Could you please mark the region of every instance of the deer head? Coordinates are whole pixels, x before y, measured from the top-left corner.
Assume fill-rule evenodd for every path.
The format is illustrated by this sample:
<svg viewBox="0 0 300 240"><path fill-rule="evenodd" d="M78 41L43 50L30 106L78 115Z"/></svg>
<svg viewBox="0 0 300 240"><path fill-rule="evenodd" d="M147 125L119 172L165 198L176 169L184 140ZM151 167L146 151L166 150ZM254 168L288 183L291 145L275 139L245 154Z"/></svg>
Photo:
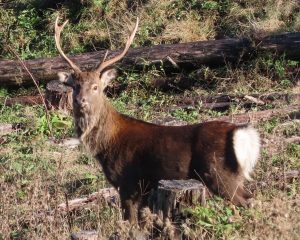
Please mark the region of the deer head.
<svg viewBox="0 0 300 240"><path fill-rule="evenodd" d="M139 20L137 19L135 26L130 36L127 41L126 45L123 51L118 55L106 61L107 55L107 51L102 61L96 66L94 70L88 71L81 71L79 67L68 58L64 53L61 47L60 42L60 37L61 33L68 21L66 21L60 26L58 25L59 17L57 17L55 23L55 40L56 46L61 56L63 57L73 70L74 72L70 73L62 72L58 73L60 81L69 86L73 87L73 99L74 109L78 109L84 112L91 112L95 113L104 96L103 92L106 87L112 79L113 80L116 76L116 69L108 69L108 67L120 60L124 57L133 41L135 35L138 27Z"/></svg>

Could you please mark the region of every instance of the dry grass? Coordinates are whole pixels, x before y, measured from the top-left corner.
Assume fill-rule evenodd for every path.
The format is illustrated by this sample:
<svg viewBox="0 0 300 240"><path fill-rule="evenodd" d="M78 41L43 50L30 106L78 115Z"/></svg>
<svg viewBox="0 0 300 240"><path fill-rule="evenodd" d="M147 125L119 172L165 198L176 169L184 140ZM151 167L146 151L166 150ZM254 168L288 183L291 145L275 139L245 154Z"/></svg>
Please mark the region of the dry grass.
<svg viewBox="0 0 300 240"><path fill-rule="evenodd" d="M72 150L57 146L44 138L19 133L19 137L12 135L10 142L0 147L0 169L1 173L0 184L1 193L0 204L0 224L1 239L68 239L70 232L97 229L103 240L115 232L119 233L123 240L140 232L121 221L122 217L120 210L110 206L101 201L74 211L68 215L57 210L58 205L65 202L65 194L71 199L89 194L108 185L98 165L81 148ZM219 200L212 206L206 206L217 212L224 208L234 209L236 215L231 220L232 227L228 229L216 221L217 228L215 230L199 225L193 226L193 219L188 223L179 224L176 228L190 236L196 236L200 239L216 239L221 234L224 238L245 239L297 239L300 233L299 218L300 196L298 180L288 181L275 177L285 172L300 168L299 155L299 146L287 144L285 139L295 136L300 136L300 127L299 120L284 118L279 119L275 118L261 123L258 126L262 136L263 144L262 156L254 174L254 185L257 185L251 209L235 208L228 202ZM162 236L166 236L173 232L170 225L163 228ZM27 110L27 117L32 119L37 113ZM204 112L197 118L210 118ZM240 110L235 109L236 113L243 111L242 107ZM150 236L154 229L150 226ZM225 217L224 212L217 213ZM155 114L162 116L164 112ZM167 101L167 95L163 101Z"/></svg>
<svg viewBox="0 0 300 240"><path fill-rule="evenodd" d="M65 194L70 199L86 195L108 185L100 168L82 149L66 149L50 142L46 133L39 133L37 123L41 118L41 109L31 108L1 106L0 122L14 122L23 121L29 124L29 129L5 137L8 142L0 146L0 239L68 239L71 231L97 229L104 240L114 232L120 232L123 239L130 238L136 230L121 221L122 214L119 209L114 208L103 202L86 206L69 214L58 212L56 207L65 201ZM105 48L118 48L126 41L128 33L134 24L137 15L141 18L141 22L135 44L143 46L162 43L184 42L227 37L238 37L250 35L262 35L279 32L300 30L299 4L297 0L239 1L229 1L229 6L218 1L196 1L167 0L155 1L114 1L101 1L105 7L97 5L100 1L80 1L83 10L77 13L79 17L74 16L64 33L64 49L68 52L82 52ZM256 196L251 209L235 208L225 201L216 201L214 206L206 206L216 212L215 216L228 217L222 210L231 208L237 213L234 222L219 223L214 217L214 228L209 228L200 224L185 223L178 227L183 232L200 239L300 239L300 202L299 180L288 181L274 177L279 174L300 168L299 144L287 144L284 140L292 136L300 136L299 122L287 117L279 119L275 118L257 124L263 140L262 156L254 174L256 189ZM223 115L248 111L238 104L223 112L206 110L198 106L192 109L169 112L164 109L176 105L176 98L202 95L262 93L280 91L299 93L299 63L283 59L275 59L271 56L261 56L257 59L234 67L228 65L222 68L214 69L204 67L188 75L192 83L188 90L175 87L168 92L151 89L148 83L159 77L166 77L163 71L155 70L138 74L131 72L124 73L118 81L137 83L111 100L121 112L146 120L157 118L173 117L190 122L197 122ZM65 18L70 17L68 4L46 13L45 35L36 35L32 28L36 15L24 18L31 21L26 30L19 25L14 25L18 20L12 10L0 9L0 38L4 39L2 33L8 33L7 29L11 29L9 37L5 41L10 41L22 54L23 59L41 56L57 55L53 42L53 23L58 11ZM200 5L205 2L212 2L217 5ZM45 45L31 45L36 43L36 39ZM172 231L172 227L169 225L164 229ZM252 107L253 112L260 109ZM2 55L8 56L0 49Z"/></svg>
<svg viewBox="0 0 300 240"><path fill-rule="evenodd" d="M285 140L291 136L300 134L300 124L299 120L291 120L284 121L277 119L273 119L273 125L269 122L265 122L263 128L263 156L260 161L260 166L257 168L256 173L261 184L257 190L256 197L253 202L252 207L249 211L251 216L242 231L241 236L247 239L298 239L300 235L300 226L299 222L300 204L299 179L289 180L282 178L274 178L274 176L282 175L292 169L299 169L300 165L300 160L299 144L297 150L293 152Z"/></svg>
<svg viewBox="0 0 300 240"><path fill-rule="evenodd" d="M298 2L296 1L290 1L286 2L286 1L279 0L277 1L269 1L267 5L265 6L266 16L264 19L256 19L254 18L251 22L255 32L261 33L262 32L266 34L271 33L282 31L284 29L288 28L289 22L287 19L291 18L293 14L294 14L298 11L299 13L299 9Z"/></svg>
<svg viewBox="0 0 300 240"><path fill-rule="evenodd" d="M24 4L24 1L13 0L5 9L0 9L1 13L0 22L9 24L0 24L0 38L3 43L14 46L22 58L29 58L40 57L44 55L57 55L51 36L53 35L53 23L58 11L64 19L70 18L70 25L64 32L64 39L65 51L75 53L110 48L114 49L118 48L126 41L129 29L134 25L137 16L141 19L139 31L134 44L143 46L164 43L198 41L217 38L253 36L271 34L286 31L296 31L300 29L298 0L285 1L281 0L255 1L238 1L234 0L226 1L183 1L179 0L143 1L82 1L71 4L67 1L60 5L50 5L56 9L46 8L47 1L38 2L34 0L30 0L33 4ZM0 53L4 57L10 56L2 46Z"/></svg>
<svg viewBox="0 0 300 240"><path fill-rule="evenodd" d="M179 20L175 19L171 21L166 25L161 37L162 41L167 42L177 42L175 41L182 42L203 41L205 40L214 39L215 35L214 27L215 19L211 18L206 18L203 22L198 20L194 13L188 13L185 20Z"/></svg>
<svg viewBox="0 0 300 240"><path fill-rule="evenodd" d="M71 150L60 147L46 141L37 140L38 142L33 140L31 145L32 149L32 153L21 155L18 151L18 147L14 146L10 149L6 146L6 151L1 153L1 159L7 159L7 162L1 165L2 172L5 169L11 172L2 173L0 182L1 190L0 209L1 213L0 218L1 225L0 230L0 239L65 239L69 238L70 232L70 226L74 230L79 228L84 229L91 229L100 228L103 234L108 228L110 234L114 227L114 221L121 219L120 213L116 210L109 208L107 204L103 203L88 208L71 214L71 222L68 221L67 214L59 212L57 208L59 204L65 202L65 194L70 198L78 197L106 186L107 184L99 171L99 166L92 162L88 164L80 162L80 159L85 156L80 149ZM23 156L28 160L18 159ZM27 148L27 143L22 146Z"/></svg>

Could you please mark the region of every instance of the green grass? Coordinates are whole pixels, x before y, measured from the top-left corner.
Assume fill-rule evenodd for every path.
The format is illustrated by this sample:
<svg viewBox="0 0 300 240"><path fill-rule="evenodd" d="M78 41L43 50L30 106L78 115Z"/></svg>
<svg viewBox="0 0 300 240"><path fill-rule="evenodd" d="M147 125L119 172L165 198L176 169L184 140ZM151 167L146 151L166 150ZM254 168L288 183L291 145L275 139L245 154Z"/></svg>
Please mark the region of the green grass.
<svg viewBox="0 0 300 240"><path fill-rule="evenodd" d="M191 215L190 217L193 223L198 227L205 233L209 235L214 236L214 238L227 238L231 236L234 231L238 231L241 227L243 223L244 219L243 220L243 215L245 211L244 209L237 208L231 205L227 205L222 199L218 198L213 199L208 201L206 206L197 206L193 208L186 209L186 214Z"/></svg>

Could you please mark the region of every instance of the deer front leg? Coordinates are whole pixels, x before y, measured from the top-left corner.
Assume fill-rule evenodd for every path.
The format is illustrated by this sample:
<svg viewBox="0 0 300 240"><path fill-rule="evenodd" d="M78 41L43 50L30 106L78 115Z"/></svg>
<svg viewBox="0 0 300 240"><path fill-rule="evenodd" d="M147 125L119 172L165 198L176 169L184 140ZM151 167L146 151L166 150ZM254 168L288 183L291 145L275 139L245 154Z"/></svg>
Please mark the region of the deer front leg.
<svg viewBox="0 0 300 240"><path fill-rule="evenodd" d="M127 190L129 189L120 188L121 207L124 212L124 220L128 220L131 224L135 224L138 223L138 200L137 196L134 196L138 193L129 194L131 193Z"/></svg>

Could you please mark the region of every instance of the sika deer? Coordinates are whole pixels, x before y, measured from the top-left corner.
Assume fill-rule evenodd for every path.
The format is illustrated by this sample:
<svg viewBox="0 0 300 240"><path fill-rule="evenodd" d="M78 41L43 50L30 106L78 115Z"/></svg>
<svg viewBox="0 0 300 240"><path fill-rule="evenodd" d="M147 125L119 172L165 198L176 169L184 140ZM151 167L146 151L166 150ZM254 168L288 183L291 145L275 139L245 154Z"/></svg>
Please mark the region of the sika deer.
<svg viewBox="0 0 300 240"><path fill-rule="evenodd" d="M124 211L124 218L134 223L137 219L137 210L146 205L148 197L144 193L157 186L159 179L201 179L211 191L229 199L235 204L244 205L250 196L243 188L244 178L250 179L250 175L259 157L260 141L257 131L249 126L239 126L226 122L214 121L191 125L181 126L160 126L132 118L117 112L106 98L104 90L108 83L116 77L116 70L107 68L124 57L132 42L138 27L138 19L133 31L130 36L122 53L112 59L106 60L106 54L103 60L93 71L82 72L63 52L60 45L60 34L67 22L58 27L58 17L55 24L55 39L57 48L60 54L68 63L75 73L59 73L60 80L73 88L73 108L76 132L83 144L93 155L99 161L108 180L115 188L119 189L122 207ZM148 189L141 189L141 184Z"/></svg>

